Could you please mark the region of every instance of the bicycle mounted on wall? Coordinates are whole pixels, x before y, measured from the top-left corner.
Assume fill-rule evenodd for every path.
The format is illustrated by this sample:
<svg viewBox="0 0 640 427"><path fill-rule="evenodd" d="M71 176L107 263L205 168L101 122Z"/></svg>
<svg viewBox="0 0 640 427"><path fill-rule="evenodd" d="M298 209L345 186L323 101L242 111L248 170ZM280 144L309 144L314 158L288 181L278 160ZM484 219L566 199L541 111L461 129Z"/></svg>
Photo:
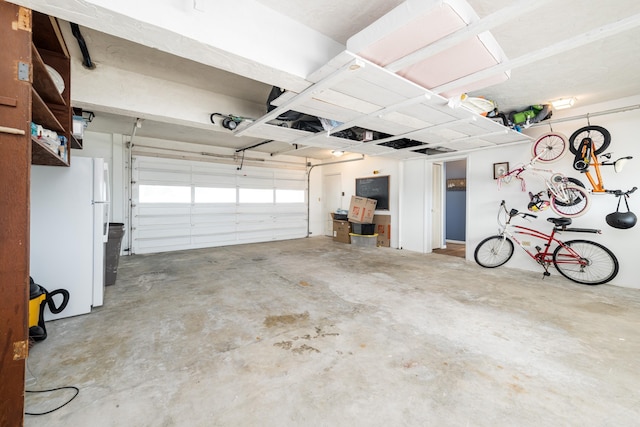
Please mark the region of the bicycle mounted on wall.
<svg viewBox="0 0 640 427"><path fill-rule="evenodd" d="M633 227L637 222L635 214L630 211L627 199L637 188L636 186L627 191L619 190L609 190L605 189L601 173L600 166L613 166L616 173L620 172L628 160L632 159L632 156L621 157L614 161L610 161L611 153L604 153L611 143L611 136L608 130L603 127L590 124L575 131L569 138L569 149L574 155L573 168L579 172L584 173L592 187L592 193L605 193L615 195L618 199L616 211L606 216L606 223L614 228L625 229ZM623 197L628 211L620 213L620 203ZM592 165L595 171L595 180L590 170Z"/></svg>
<svg viewBox="0 0 640 427"><path fill-rule="evenodd" d="M513 178L520 179L522 190L526 192L526 183L523 173L527 171L543 180L547 189L536 193L529 192L529 210L538 211L550 207L557 214L564 217L577 217L585 214L590 205L590 196L581 181L553 171L534 167L538 162L549 163L556 161L563 157L567 148L566 139L562 134L551 132L540 136L532 146L533 157L529 162L509 171L498 178L499 187L502 182L509 183Z"/></svg>
<svg viewBox="0 0 640 427"><path fill-rule="evenodd" d="M538 218L533 214L520 212L515 209L507 210L505 201L503 199L498 212L498 223L500 227L498 234L484 239L477 246L474 252L474 259L481 266L487 268L495 268L505 264L512 256L514 252L514 242L524 250L530 257L544 268L543 277L550 276L548 269L552 263L557 271L566 278L579 284L592 285L597 285L609 282L617 275L619 268L618 260L610 250L601 244L587 240L581 240L561 241L556 235L563 232L593 233L600 234L601 230L581 228L568 228L572 221L570 218L547 218L554 226L550 234L519 225L512 225L511 220L515 217L529 218ZM535 246L535 252L530 249L531 241L520 241L516 235L538 239L542 241L540 245ZM551 253L551 247L554 242L557 246ZM505 219L501 220L504 213Z"/></svg>
<svg viewBox="0 0 640 427"><path fill-rule="evenodd" d="M633 157L629 155L610 162L611 153L602 153L610 146L611 138L610 133L603 127L590 124L575 131L568 140L562 133L552 131L539 137L532 145L533 158L530 162L499 177L499 185L501 181L508 182L513 176L521 180L523 191L525 191L524 178L520 176L526 169L540 176L542 171L551 174L549 178L544 178L547 189L537 193L529 192L530 201L528 210L539 211L550 207L557 214L567 218L577 217L585 213L590 205L589 193L581 181L549 170L538 169L533 166L537 162L553 162L559 160L566 154L567 148L574 154L573 165L574 169L585 174L592 188L591 194L611 194L619 198L616 212L607 215L607 223L614 228L631 228L636 224L637 218L629 209L627 199L638 187L634 187L627 191L605 189L601 173L600 166L614 166L615 172L620 172L625 163ZM620 212L620 200L624 196L627 212ZM595 169L595 179L590 170L591 165ZM544 200L545 194L550 200Z"/></svg>
<svg viewBox="0 0 640 427"><path fill-rule="evenodd" d="M573 168L579 172L584 173L592 187L592 193L608 193L613 194L622 190L605 190L601 173L600 166L613 166L616 173L620 172L628 160L632 159L632 156L623 157L611 162L611 153L603 153L609 146L611 141L611 137L608 130L600 126L592 125L588 125L577 130L569 137L569 149L575 156L573 162ZM596 178L595 180L590 170L591 165L595 170ZM607 159L601 162L600 158Z"/></svg>

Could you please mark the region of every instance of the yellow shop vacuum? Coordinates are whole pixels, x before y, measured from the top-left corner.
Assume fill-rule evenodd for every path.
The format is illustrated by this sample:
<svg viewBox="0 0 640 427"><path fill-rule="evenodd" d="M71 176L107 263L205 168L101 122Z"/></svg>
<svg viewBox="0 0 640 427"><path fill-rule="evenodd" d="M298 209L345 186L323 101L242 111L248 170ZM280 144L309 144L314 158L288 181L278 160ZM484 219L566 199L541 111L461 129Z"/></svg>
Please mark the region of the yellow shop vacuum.
<svg viewBox="0 0 640 427"><path fill-rule="evenodd" d="M67 306L69 299L69 292L64 289L59 289L49 293L45 288L35 283L30 276L30 294L28 315L29 337L35 341L41 341L47 338L47 334L43 314L47 304L52 314L57 314L63 311ZM62 300L59 306L56 306L53 296L62 295Z"/></svg>

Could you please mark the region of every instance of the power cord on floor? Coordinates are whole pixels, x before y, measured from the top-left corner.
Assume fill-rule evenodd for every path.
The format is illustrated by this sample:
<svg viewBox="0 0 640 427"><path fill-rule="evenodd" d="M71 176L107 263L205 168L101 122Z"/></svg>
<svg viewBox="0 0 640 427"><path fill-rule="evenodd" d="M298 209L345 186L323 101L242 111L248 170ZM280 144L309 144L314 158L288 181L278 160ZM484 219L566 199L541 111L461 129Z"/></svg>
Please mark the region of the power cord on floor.
<svg viewBox="0 0 640 427"><path fill-rule="evenodd" d="M35 413L25 412L25 415L31 415L35 416L44 415L54 412L60 409L68 404L78 396L79 392L79 388L72 386L66 386L45 390L34 390L36 391L29 390L25 390L26 393L44 393L56 391L61 390L75 390L75 394L65 403L55 408L45 412Z"/></svg>
<svg viewBox="0 0 640 427"><path fill-rule="evenodd" d="M34 416L45 415L56 411L60 409L68 404L78 396L79 392L79 388L72 386L66 386L45 390L25 390L26 393L44 393L56 391L61 390L75 390L75 394L65 403L55 408L48 411L39 413L35 413L25 412L25 415L30 415ZM38 377L34 375L32 371L30 365L29 360L27 357L26 364L27 371L32 378L26 378L26 385L31 386L38 383Z"/></svg>

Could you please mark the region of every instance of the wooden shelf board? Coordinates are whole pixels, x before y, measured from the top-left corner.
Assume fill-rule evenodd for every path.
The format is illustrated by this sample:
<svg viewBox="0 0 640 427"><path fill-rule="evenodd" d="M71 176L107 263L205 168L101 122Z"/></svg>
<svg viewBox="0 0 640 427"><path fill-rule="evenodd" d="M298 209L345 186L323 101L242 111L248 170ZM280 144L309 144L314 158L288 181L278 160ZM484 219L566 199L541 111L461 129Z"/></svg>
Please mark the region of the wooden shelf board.
<svg viewBox="0 0 640 427"><path fill-rule="evenodd" d="M57 89L50 75L40 54L34 45L32 44L33 83L33 86L44 102L61 105L65 105L64 99Z"/></svg>
<svg viewBox="0 0 640 427"><path fill-rule="evenodd" d="M50 149L48 148L46 144L31 136L32 146L32 164L40 165L63 166L69 166L69 163L64 161L64 160Z"/></svg>
<svg viewBox="0 0 640 427"><path fill-rule="evenodd" d="M60 123L43 100L39 95L36 90L32 88L32 121L35 123L53 131L61 133L65 133L66 131L64 127Z"/></svg>

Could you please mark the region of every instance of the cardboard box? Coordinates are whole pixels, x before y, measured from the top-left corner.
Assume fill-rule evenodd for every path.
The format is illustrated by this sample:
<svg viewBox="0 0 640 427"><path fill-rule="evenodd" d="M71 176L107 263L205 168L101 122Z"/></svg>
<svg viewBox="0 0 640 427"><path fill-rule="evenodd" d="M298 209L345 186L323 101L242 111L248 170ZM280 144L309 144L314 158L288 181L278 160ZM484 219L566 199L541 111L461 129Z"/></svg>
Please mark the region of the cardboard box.
<svg viewBox="0 0 640 427"><path fill-rule="evenodd" d="M373 222L373 219L377 202L376 200L357 196L352 196L348 213L348 220L355 223L363 223L368 224Z"/></svg>
<svg viewBox="0 0 640 427"><path fill-rule="evenodd" d="M375 232L378 236L377 241L377 246L382 247L390 247L391 221L390 215L374 215L373 222L375 226Z"/></svg>
<svg viewBox="0 0 640 427"><path fill-rule="evenodd" d="M338 242L350 244L351 242L350 236L351 228L351 224L347 221L337 220L333 220L333 240Z"/></svg>

